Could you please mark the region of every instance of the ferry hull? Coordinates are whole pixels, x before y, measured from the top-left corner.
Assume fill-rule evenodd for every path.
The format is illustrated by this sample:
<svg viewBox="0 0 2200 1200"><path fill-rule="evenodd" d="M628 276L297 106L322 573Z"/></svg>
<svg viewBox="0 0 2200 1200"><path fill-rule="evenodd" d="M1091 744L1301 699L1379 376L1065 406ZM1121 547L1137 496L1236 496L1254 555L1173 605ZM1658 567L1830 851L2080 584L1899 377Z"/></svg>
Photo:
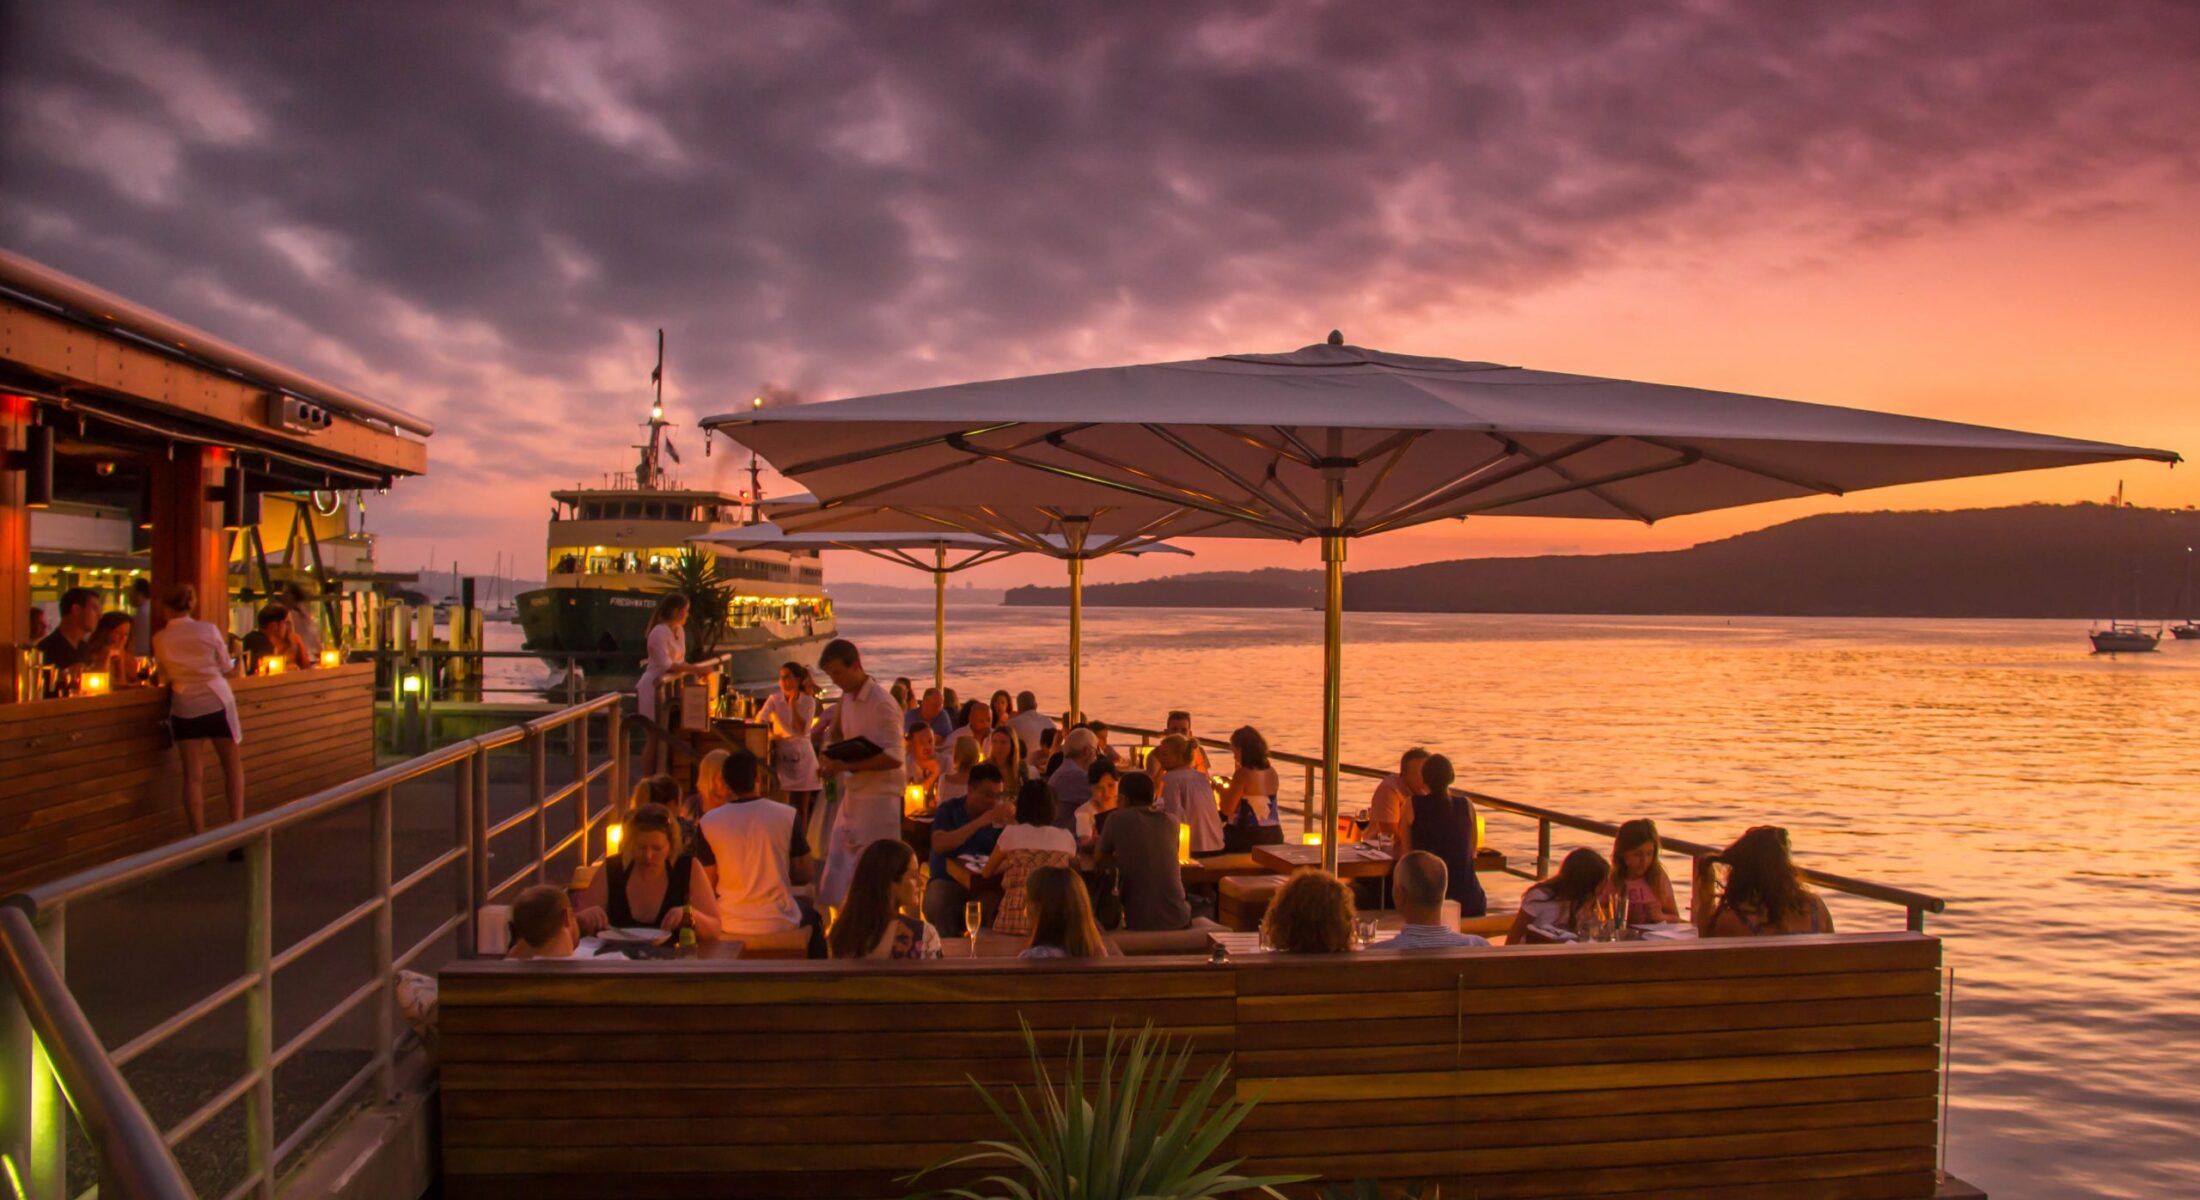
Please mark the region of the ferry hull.
<svg viewBox="0 0 2200 1200"><path fill-rule="evenodd" d="M645 654L649 619L662 593L625 589L553 587L524 592L516 598L524 648L540 655L547 664L562 669L566 653L617 655L616 659L584 662L584 674L594 682L609 684L637 679ZM761 625L731 629L711 651L728 656L727 677L736 684L768 682L776 678L779 663L790 660L814 664L817 655L835 634L835 622L829 617L802 628L777 632Z"/></svg>

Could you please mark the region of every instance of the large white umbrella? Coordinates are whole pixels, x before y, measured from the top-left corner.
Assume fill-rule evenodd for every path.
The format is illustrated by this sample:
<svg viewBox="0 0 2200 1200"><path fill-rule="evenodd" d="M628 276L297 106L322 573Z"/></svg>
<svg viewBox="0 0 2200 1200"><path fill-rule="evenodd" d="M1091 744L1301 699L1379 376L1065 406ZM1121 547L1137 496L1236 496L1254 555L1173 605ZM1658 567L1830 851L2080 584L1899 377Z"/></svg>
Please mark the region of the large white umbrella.
<svg viewBox="0 0 2200 1200"><path fill-rule="evenodd" d="M1165 527L1169 536L1320 537L1326 571L1323 807L1327 830L1337 820L1342 576L1346 540L1453 517L1492 515L1622 519L1641 521L1780 499L1926 481L2124 459L2179 460L2163 451L1715 391L1398 354L1347 345L1334 333L1327 343L1284 354L1252 354L979 382L715 417L705 421L806 485L824 508L855 504L931 512L1044 502L1109 528Z"/></svg>
<svg viewBox="0 0 2200 1200"><path fill-rule="evenodd" d="M781 500L772 507L777 519L800 523L806 516L836 528L794 532L770 521L699 536L689 540L725 555L747 550L850 550L930 573L935 583L935 685L944 688L945 604L947 575L1017 554L1035 552L1068 561L1071 579L1072 696L1076 691L1082 565L1087 558L1112 553L1164 553L1190 555L1190 551L1160 542L1111 540L1088 547L1081 540L1074 553L1068 540L1060 533L1042 534L1028 542L943 528L924 530L839 528L850 524L911 523L908 517L888 512L865 512L858 508L818 510L812 497L807 505ZM917 551L931 551L930 559L918 557Z"/></svg>

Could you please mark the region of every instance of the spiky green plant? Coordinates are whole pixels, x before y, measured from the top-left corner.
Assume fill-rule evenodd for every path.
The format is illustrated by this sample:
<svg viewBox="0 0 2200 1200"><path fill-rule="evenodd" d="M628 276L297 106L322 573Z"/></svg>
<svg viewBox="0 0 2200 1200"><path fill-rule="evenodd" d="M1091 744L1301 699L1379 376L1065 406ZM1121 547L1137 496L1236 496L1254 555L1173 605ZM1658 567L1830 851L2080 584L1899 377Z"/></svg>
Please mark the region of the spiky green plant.
<svg viewBox="0 0 2200 1200"><path fill-rule="evenodd" d="M1228 1078L1227 1064L1210 1069L1189 1091L1183 1090L1192 1052L1189 1040L1178 1050L1149 1024L1131 1037L1109 1029L1100 1068L1088 1088L1083 1035L1072 1035L1065 1082L1058 1090L1028 1023L1020 1021L1035 1080L1033 1088L1013 1087L1014 1114L973 1079L983 1100L1009 1133L1005 1140L986 1141L903 1180L912 1186L937 1171L979 1163L1006 1168L971 1185L927 1194L970 1200L1194 1200L1255 1190L1280 1199L1276 1186L1306 1181L1313 1176L1244 1177L1233 1173L1242 1158L1208 1166L1207 1161L1259 1102L1218 1099Z"/></svg>
<svg viewBox="0 0 2200 1200"><path fill-rule="evenodd" d="M687 596L690 609L686 630L688 660L693 661L704 658L721 639L727 627L733 588L720 573L716 553L688 546L674 559L666 573L667 583L665 591Z"/></svg>

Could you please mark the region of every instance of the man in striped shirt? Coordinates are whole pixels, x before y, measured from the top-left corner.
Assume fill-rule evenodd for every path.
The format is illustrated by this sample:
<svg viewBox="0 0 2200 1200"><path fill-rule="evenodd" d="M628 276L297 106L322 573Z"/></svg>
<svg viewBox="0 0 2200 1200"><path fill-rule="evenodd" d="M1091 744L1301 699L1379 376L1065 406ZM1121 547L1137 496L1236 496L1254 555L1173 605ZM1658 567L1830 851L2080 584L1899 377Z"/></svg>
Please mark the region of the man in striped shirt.
<svg viewBox="0 0 2200 1200"><path fill-rule="evenodd" d="M1368 947L1376 951L1487 947L1490 943L1482 937L1465 934L1443 924L1442 913L1448 885L1448 870L1442 858L1422 850L1406 854L1393 869L1392 881L1397 907L1406 924L1398 934Z"/></svg>

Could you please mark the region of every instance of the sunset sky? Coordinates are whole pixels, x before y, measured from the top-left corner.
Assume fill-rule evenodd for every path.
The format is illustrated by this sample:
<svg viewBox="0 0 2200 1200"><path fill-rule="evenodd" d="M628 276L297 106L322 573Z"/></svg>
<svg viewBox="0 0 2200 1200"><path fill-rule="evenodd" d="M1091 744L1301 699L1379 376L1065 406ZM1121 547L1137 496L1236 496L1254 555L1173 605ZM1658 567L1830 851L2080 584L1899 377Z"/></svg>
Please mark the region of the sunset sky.
<svg viewBox="0 0 2200 1200"><path fill-rule="evenodd" d="M539 577L547 490L630 468L658 326L669 338L667 409L679 422L736 408L763 389L782 403L1093 365L1294 349L1339 328L1355 343L1394 350L1719 388L2200 452L2200 4L2091 2L2067 4L1213 4L3 4L0 28L0 244L437 423L429 471L371 509L387 569L458 560L483 573L500 550ZM1659 524L1479 519L1373 539L1353 549L1354 569L1474 555L1670 548L1826 509L1926 508L2106 498L2120 480L2147 506L2200 504L2200 468L2125 464L1800 501ZM1318 564L1318 549L1206 543L1198 569ZM735 457L678 433L687 483L737 485ZM1012 561L971 575L981 585L1056 580L1055 564ZM831 578L920 584L890 567L840 555ZM1152 559L1098 564L1103 582L1186 569Z"/></svg>

